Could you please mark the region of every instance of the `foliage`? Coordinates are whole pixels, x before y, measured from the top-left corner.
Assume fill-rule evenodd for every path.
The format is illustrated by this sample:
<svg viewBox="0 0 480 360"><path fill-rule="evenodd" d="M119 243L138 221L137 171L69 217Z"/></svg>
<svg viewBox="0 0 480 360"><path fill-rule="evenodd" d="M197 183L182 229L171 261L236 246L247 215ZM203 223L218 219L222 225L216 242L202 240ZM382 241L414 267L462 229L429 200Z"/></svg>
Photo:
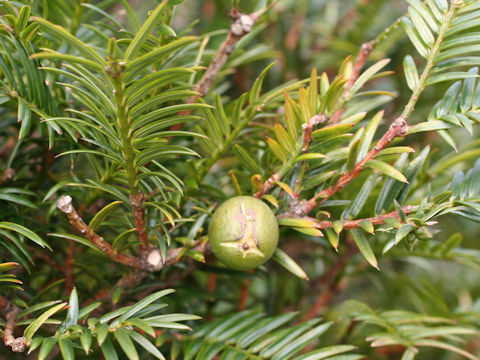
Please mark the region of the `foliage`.
<svg viewBox="0 0 480 360"><path fill-rule="evenodd" d="M289 359L316 338L326 331L332 324L331 322L321 323L321 319L313 319L288 328L282 327L296 317L296 313L287 313L269 318L264 318L263 314L246 310L221 318L206 324L197 330L193 336L184 340L184 359L210 359L217 355L224 359L233 358L245 359L249 358L262 359ZM353 350L353 346L346 345L321 348L295 358L302 359L322 359ZM350 355L352 359L357 357Z"/></svg>
<svg viewBox="0 0 480 360"><path fill-rule="evenodd" d="M480 253L475 238L480 220L480 164L476 125L480 120L480 56L480 5L476 0L339 1L231 1L230 23L222 17L212 21L212 13L230 10L223 1L75 1L0 1L0 204L0 322L7 358L17 358L14 352L32 353L39 358L163 359L349 359L478 358ZM248 273L228 269L212 256L207 233L212 213L225 199L241 194L259 197L274 210L281 232L279 246L270 262Z"/></svg>

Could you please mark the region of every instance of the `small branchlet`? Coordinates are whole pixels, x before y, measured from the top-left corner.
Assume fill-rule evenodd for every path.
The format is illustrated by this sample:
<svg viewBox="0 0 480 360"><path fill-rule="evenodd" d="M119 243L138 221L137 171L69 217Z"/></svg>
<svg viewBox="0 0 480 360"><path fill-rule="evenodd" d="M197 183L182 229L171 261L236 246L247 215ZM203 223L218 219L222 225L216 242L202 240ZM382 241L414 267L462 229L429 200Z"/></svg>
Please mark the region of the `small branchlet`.
<svg viewBox="0 0 480 360"><path fill-rule="evenodd" d="M230 14L232 21L227 37L221 45L206 71L201 79L195 87L195 91L200 95L195 95L188 99L186 103L195 103L199 96L202 97L206 95L210 89L218 74L225 64L229 56L234 50L239 40L251 31L253 26L258 19L258 13L246 14L242 14L236 9L232 9Z"/></svg>
<svg viewBox="0 0 480 360"><path fill-rule="evenodd" d="M366 155L363 159L359 161L351 171L347 172L341 176L337 183L316 194L313 198L309 199L306 203L304 216L321 204L330 198L335 194L341 190L360 174L367 162L375 158L375 157L379 152L387 147L395 138L406 136L408 129L406 116L402 115L395 120L390 126L388 130L377 143Z"/></svg>
<svg viewBox="0 0 480 360"><path fill-rule="evenodd" d="M265 194L272 189L275 183L275 182L280 181L280 175L279 173L275 173L269 177L265 182L260 190L257 191L254 196L257 198L259 198L263 195Z"/></svg>
<svg viewBox="0 0 480 360"><path fill-rule="evenodd" d="M25 336L15 338L14 333L14 329L16 325L16 317L20 310L17 306L12 304L4 297L0 295L0 312L4 316L5 320L5 326L3 334L3 340L5 345L11 347L13 352L23 352L30 345L25 342Z"/></svg>
<svg viewBox="0 0 480 360"><path fill-rule="evenodd" d="M254 25L257 21L259 17L259 13L246 14L242 14L235 8L231 10L230 16L232 21L227 37L221 45L199 82L195 85L194 89L198 94L193 95L186 100L186 104L191 104L196 103L198 99L204 97L209 91L219 73L227 61L230 54L232 54L239 40L251 31ZM190 110L186 110L179 113L179 116L191 115L192 111ZM178 124L171 127L170 130L180 130L183 126L183 124Z"/></svg>
<svg viewBox="0 0 480 360"><path fill-rule="evenodd" d="M139 251L141 255L148 252L148 235L146 230L145 213L143 209L143 204L145 200L145 196L142 192L138 192L137 196L130 195L130 199L133 209L133 213L136 227L138 236L140 243Z"/></svg>
<svg viewBox="0 0 480 360"><path fill-rule="evenodd" d="M370 221L374 225L381 225L385 223L385 220L392 218L401 219L399 212L396 210L389 213L384 214L373 217L363 219L351 220L344 220L342 230L346 230L355 229L360 227L362 222L366 221ZM315 227L315 228L322 229L329 228L333 228L333 222L329 221L319 221ZM402 208L403 215L409 215L416 207L409 205Z"/></svg>
<svg viewBox="0 0 480 360"><path fill-rule="evenodd" d="M67 215L73 228L87 239L96 247L106 255L116 262L120 263L138 270L153 272L159 271L166 267L174 264L178 262L187 250L195 250L207 254L211 251L209 245L203 242L198 242L190 247L182 247L168 250L166 258L164 259L159 249L149 245L138 257L122 253L117 251L99 235L88 226L78 214L72 204L72 199L69 195L60 197L57 207Z"/></svg>
<svg viewBox="0 0 480 360"><path fill-rule="evenodd" d="M62 212L66 214L73 228L86 238L96 247L106 255L115 261L134 268L141 269L142 265L139 259L133 256L115 251L112 246L88 226L78 214L72 204L72 199L69 195L60 197L58 203L58 207Z"/></svg>
<svg viewBox="0 0 480 360"><path fill-rule="evenodd" d="M342 97L344 101L348 101L352 95L351 90L359 76L365 64L368 59L374 48L374 41L368 41L370 42L363 43L361 47L358 55L354 64L351 75L348 80L347 84L345 86ZM332 123L336 123L341 120L341 116L344 112L344 108L341 108L332 116L331 121Z"/></svg>
<svg viewBox="0 0 480 360"><path fill-rule="evenodd" d="M346 99L350 98L351 94L351 90L354 84L358 78L368 58L372 52L374 48L372 43L370 40L369 42L363 43L361 47L353 68L352 73L346 85L342 97Z"/></svg>
<svg viewBox="0 0 480 360"><path fill-rule="evenodd" d="M303 142L302 152L304 153L308 152L308 148L312 140L312 133L315 127L320 124L324 123L329 120L328 119L324 114L317 114L312 117L309 121L309 122L302 125L303 135Z"/></svg>

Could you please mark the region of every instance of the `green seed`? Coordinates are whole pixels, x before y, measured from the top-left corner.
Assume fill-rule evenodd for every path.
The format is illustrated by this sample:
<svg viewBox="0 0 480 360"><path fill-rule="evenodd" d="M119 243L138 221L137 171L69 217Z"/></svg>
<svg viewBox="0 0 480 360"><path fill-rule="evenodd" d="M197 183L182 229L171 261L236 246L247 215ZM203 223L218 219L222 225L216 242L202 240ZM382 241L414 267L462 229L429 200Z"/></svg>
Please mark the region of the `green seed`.
<svg viewBox="0 0 480 360"><path fill-rule="evenodd" d="M249 270L258 267L267 261L273 254L277 246L279 237L279 230L277 221L271 209L262 201L254 197L248 196L237 196L226 201L217 209L212 217L209 228L209 241L212 247L212 251L219 260L226 265L231 268L239 270Z"/></svg>

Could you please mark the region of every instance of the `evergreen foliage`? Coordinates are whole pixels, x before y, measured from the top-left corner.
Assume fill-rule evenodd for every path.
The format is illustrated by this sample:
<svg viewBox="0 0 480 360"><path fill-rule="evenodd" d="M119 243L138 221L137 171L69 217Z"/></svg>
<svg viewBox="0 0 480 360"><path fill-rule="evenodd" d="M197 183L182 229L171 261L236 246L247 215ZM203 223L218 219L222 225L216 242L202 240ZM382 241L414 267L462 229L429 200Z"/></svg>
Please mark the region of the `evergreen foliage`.
<svg viewBox="0 0 480 360"><path fill-rule="evenodd" d="M270 359L274 360L435 359L479 358L480 250L476 241L480 216L480 141L475 139L480 118L480 4L479 0L255 1L175 0L151 1L0 1L0 290L0 358L77 359ZM272 207L280 227L280 244L269 262L250 272L230 270L215 259L208 241L208 224L217 206L235 195L253 195ZM230 14L230 25L223 18L210 21L213 10Z"/></svg>

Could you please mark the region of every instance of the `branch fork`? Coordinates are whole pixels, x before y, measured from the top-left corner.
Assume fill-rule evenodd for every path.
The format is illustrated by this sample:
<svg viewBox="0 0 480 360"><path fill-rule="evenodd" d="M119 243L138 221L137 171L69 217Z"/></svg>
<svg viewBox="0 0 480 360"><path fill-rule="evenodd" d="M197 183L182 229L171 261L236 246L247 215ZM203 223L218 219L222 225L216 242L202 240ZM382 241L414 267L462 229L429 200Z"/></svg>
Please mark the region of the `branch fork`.
<svg viewBox="0 0 480 360"><path fill-rule="evenodd" d="M58 203L58 207L68 218L73 228L89 241L98 249L114 261L138 270L153 272L159 271L166 267L174 264L178 262L185 251L189 250L193 250L208 254L211 250L209 244L204 242L196 242L192 247L181 247L168 250L166 258L164 259L160 250L149 244L140 253L138 257L116 251L111 244L107 242L87 225L79 215L72 204L72 198L68 195L60 197ZM141 201L136 196L133 201Z"/></svg>
<svg viewBox="0 0 480 360"><path fill-rule="evenodd" d="M374 158L379 152L387 147L395 138L406 136L408 131L407 119L407 115L402 115L395 120L390 126L388 130L371 150L367 154L363 159L359 161L351 171L346 173L341 176L337 183L316 194L314 197L307 201L305 208L305 215L327 200L342 189L361 173L366 163Z"/></svg>
<svg viewBox="0 0 480 360"><path fill-rule="evenodd" d="M257 191L254 196L257 198L259 198L263 195L265 194L273 188L275 184L275 182L280 181L280 175L279 173L275 173L267 179L260 190Z"/></svg>
<svg viewBox="0 0 480 360"><path fill-rule="evenodd" d="M113 249L113 247L94 231L89 228L89 227L78 214L72 204L72 199L69 195L60 197L57 205L60 210L67 215L68 218L72 227L86 238L96 247L106 255L115 261L134 268L139 269L143 268L142 264L138 258L127 254L120 253Z"/></svg>

